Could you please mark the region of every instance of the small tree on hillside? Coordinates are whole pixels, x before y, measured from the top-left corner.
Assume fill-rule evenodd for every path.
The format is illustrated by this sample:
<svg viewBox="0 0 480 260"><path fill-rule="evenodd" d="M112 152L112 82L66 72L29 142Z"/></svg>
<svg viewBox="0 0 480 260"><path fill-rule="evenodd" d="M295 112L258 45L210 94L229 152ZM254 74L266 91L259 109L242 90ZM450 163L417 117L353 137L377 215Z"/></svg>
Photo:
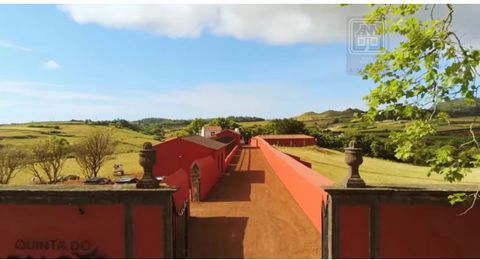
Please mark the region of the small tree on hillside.
<svg viewBox="0 0 480 260"><path fill-rule="evenodd" d="M48 180L48 183L57 183L61 178L61 171L71 151L71 147L67 141L67 140L54 137L37 142L32 148L27 165L32 173L40 182L44 182L45 178Z"/></svg>
<svg viewBox="0 0 480 260"><path fill-rule="evenodd" d="M16 176L17 170L21 168L25 165L26 159L26 152L19 148L12 146L0 146L0 184L7 184Z"/></svg>
<svg viewBox="0 0 480 260"><path fill-rule="evenodd" d="M95 129L81 140L78 144L74 146L75 159L82 170L83 175L87 178L97 177L98 172L107 160L112 159L117 147L118 143L115 139L111 130Z"/></svg>

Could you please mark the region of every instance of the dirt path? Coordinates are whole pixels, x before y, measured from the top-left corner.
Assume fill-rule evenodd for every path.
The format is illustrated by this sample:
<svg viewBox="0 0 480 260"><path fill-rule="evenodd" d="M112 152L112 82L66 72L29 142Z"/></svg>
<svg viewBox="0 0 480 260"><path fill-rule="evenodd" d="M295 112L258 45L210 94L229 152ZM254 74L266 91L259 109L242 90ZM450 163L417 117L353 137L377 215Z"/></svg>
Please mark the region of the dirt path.
<svg viewBox="0 0 480 260"><path fill-rule="evenodd" d="M244 147L241 151L236 167L230 175L223 176L210 193L205 202L191 203L191 220L189 228L189 258L320 258L320 236L316 230L272 170L259 150L251 147Z"/></svg>

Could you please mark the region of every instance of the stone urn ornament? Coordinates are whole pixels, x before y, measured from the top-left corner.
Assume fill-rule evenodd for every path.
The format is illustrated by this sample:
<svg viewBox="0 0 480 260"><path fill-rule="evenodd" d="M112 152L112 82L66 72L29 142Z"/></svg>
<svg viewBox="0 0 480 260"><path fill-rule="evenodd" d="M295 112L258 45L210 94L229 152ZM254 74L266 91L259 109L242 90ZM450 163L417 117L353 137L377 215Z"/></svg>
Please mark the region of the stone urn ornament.
<svg viewBox="0 0 480 260"><path fill-rule="evenodd" d="M152 189L159 188L159 182L153 175L153 167L156 161L156 152L151 143L149 142L144 142L143 148L140 152L139 164L144 168L144 174L142 178L136 185L137 188L148 189Z"/></svg>
<svg viewBox="0 0 480 260"><path fill-rule="evenodd" d="M363 161L362 152L362 148L355 148L356 141L352 140L347 148L345 148L345 161L350 167L350 172L349 177L346 184L346 187L353 188L362 188L367 186L364 181L361 177L359 173L359 167Z"/></svg>

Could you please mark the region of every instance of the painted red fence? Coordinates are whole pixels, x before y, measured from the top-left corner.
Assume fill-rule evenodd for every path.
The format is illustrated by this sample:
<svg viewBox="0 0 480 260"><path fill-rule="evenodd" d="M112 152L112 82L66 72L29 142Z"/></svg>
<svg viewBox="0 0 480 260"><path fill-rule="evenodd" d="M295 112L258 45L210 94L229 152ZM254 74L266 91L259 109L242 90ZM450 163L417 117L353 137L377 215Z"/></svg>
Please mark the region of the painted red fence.
<svg viewBox="0 0 480 260"><path fill-rule="evenodd" d="M480 252L477 247L480 228L478 221L480 217L480 205L476 205L468 213L461 215L470 204L451 206L448 202L448 195L457 192L466 192L465 190L457 191L434 190L414 188L379 188L359 188L355 189L341 188L326 189L332 199L329 208L328 232L324 233L323 242L331 251L323 251L323 257L336 258L480 258Z"/></svg>
<svg viewBox="0 0 480 260"><path fill-rule="evenodd" d="M133 185L126 184L119 187L108 185L64 185L12 186L0 187L0 258L165 258L186 257L186 243L185 239L188 211L182 214L177 214L171 195L177 190L166 186L152 190L139 190ZM184 196L177 196L178 200L185 201ZM184 210L188 208L188 202Z"/></svg>
<svg viewBox="0 0 480 260"><path fill-rule="evenodd" d="M334 183L329 179L324 177L287 155L274 148L263 139L259 137L255 137L251 139L251 145L259 147L269 164L290 193L308 217L318 231L322 233L322 205L327 206L327 194L324 190L324 187L332 185Z"/></svg>

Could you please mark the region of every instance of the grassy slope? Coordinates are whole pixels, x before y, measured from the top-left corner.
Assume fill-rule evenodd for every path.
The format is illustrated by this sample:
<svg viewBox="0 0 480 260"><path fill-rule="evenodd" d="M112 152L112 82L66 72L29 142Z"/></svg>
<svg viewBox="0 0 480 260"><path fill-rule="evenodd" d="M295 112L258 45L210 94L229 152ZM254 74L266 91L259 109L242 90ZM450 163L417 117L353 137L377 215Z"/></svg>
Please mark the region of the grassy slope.
<svg viewBox="0 0 480 260"><path fill-rule="evenodd" d="M91 130L94 128L109 128L105 126L92 126L83 124L67 122L47 122L45 123L19 124L11 125L0 125L0 144L7 144L29 146L34 144L37 140L41 140L53 136L61 137L66 139L72 144L77 142ZM138 163L138 152L141 148L144 142L149 141L153 143L157 142L150 136L124 129L115 129L115 136L120 142L117 151L118 153L114 159L107 162L101 170L99 175L108 177L112 175L113 169L112 165L115 163L123 164L126 173L142 173L141 167ZM64 175L73 174L81 176L81 173L74 159L68 159L62 172ZM17 177L12 180L12 184L29 184L33 176L25 169L18 172ZM48 134L49 131L60 131L60 133L54 134ZM33 125L41 125L50 127L30 127ZM50 128L58 125L60 129Z"/></svg>
<svg viewBox="0 0 480 260"><path fill-rule="evenodd" d="M416 166L408 164L400 163L379 159L364 157L364 161L360 168L360 172L366 183L372 185L408 185L440 184L444 185L449 183L443 180L443 177L438 175L427 176L428 168ZM344 161L344 154L337 151L312 146L312 147L295 148L293 147L276 147L284 152L299 156L304 160L312 163L312 169L331 179L336 183L341 183L347 178L348 168ZM480 184L480 169L475 169L459 184Z"/></svg>

